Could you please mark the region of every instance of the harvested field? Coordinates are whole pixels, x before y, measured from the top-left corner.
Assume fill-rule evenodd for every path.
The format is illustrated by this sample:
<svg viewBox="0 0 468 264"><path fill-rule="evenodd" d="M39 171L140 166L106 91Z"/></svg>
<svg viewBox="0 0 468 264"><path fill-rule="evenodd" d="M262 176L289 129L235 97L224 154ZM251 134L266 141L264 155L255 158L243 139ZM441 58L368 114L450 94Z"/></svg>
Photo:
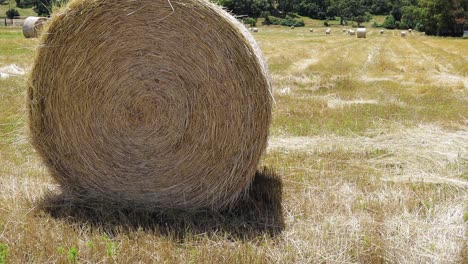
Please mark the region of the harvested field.
<svg viewBox="0 0 468 264"><path fill-rule="evenodd" d="M260 174L249 200L230 211L218 213L207 211L188 213L174 211L152 212L99 204L80 204L60 195L56 184L32 148L28 138L25 101L28 74L31 68L33 50L38 40L24 40L19 29L11 30L0 28L0 69L13 65L25 70L26 74L0 78L0 251L9 262L93 262L144 263L153 262L176 263L466 263L468 259L467 235L468 207L468 68L466 39L428 37L413 33L402 39L399 31L387 31L383 34L368 34L365 40L343 34L324 35L325 28L316 28L315 32L309 32L309 28L288 28L260 27L255 36L268 62L273 78L275 102L267 152L260 165L269 168ZM277 177L282 180L283 194L279 195L280 182Z"/></svg>

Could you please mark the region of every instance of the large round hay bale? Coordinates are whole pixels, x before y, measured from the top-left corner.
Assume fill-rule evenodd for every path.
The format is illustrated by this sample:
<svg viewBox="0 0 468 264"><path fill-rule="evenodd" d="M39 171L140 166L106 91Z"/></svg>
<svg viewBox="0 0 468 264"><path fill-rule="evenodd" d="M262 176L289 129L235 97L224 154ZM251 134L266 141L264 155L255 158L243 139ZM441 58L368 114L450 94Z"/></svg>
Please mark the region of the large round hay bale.
<svg viewBox="0 0 468 264"><path fill-rule="evenodd" d="M401 31L400 35L402 36L400 37L406 37L407 36L407 32L405 31Z"/></svg>
<svg viewBox="0 0 468 264"><path fill-rule="evenodd" d="M27 17L24 22L22 30L25 38L34 38L38 37L38 33L42 30L43 25L47 20L47 18L43 17Z"/></svg>
<svg viewBox="0 0 468 264"><path fill-rule="evenodd" d="M357 29L356 32L357 30L356 36L357 34L357 38L366 38L366 28L357 28Z"/></svg>
<svg viewBox="0 0 468 264"><path fill-rule="evenodd" d="M254 177L260 158L266 147L272 107L271 87L266 65L257 45L246 28L221 8L203 0L170 1L162 0L75 0L52 18L46 33L42 37L30 80L29 96L30 126L33 144L54 177L65 192L86 198L99 199L150 207L191 209L204 208L220 209L232 204L247 191Z"/></svg>
<svg viewBox="0 0 468 264"><path fill-rule="evenodd" d="M253 30L252 31L256 33L258 32L258 28L253 28Z"/></svg>
<svg viewBox="0 0 468 264"><path fill-rule="evenodd" d="M326 35L332 34L331 33L331 29L328 29L325 31Z"/></svg>

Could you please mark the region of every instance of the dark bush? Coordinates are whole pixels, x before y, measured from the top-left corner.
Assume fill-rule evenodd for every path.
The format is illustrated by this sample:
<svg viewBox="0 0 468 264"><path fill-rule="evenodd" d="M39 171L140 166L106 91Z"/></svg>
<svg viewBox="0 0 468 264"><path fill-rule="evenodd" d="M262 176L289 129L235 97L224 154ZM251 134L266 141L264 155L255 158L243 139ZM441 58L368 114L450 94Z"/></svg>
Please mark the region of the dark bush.
<svg viewBox="0 0 468 264"><path fill-rule="evenodd" d="M246 17L248 18L244 18L243 21L243 23L249 25L253 27L257 26L256 25L257 20L254 18Z"/></svg>
<svg viewBox="0 0 468 264"><path fill-rule="evenodd" d="M387 16L383 24L382 23L382 27L386 28L387 29L393 29L397 28L397 24L395 18L391 15L389 16Z"/></svg>
<svg viewBox="0 0 468 264"><path fill-rule="evenodd" d="M280 18L272 17L269 18L271 22L271 24L276 25L281 25L291 27L291 26L298 27L303 27L305 24L303 20L301 19L297 19L287 15L284 19Z"/></svg>
<svg viewBox="0 0 468 264"><path fill-rule="evenodd" d="M19 12L15 9L11 9L7 11L6 10L6 14L7 18L12 19L15 17L20 16Z"/></svg>
<svg viewBox="0 0 468 264"><path fill-rule="evenodd" d="M269 26L271 23L272 25L272 23L269 16L268 15L264 17L264 21L262 21L262 24L265 25Z"/></svg>
<svg viewBox="0 0 468 264"><path fill-rule="evenodd" d="M29 8L34 6L35 4L35 0L16 0L16 4L18 8Z"/></svg>

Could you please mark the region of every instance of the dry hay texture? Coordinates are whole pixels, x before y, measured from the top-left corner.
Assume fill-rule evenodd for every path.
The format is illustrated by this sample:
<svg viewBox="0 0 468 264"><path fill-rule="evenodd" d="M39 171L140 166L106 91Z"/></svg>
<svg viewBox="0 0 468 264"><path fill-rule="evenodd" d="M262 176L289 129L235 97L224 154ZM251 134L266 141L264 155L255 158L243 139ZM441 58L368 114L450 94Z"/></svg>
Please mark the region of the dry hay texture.
<svg viewBox="0 0 468 264"><path fill-rule="evenodd" d="M43 25L47 20L47 18L41 17L27 17L24 22L22 30L25 37L26 38L37 38L43 26Z"/></svg>
<svg viewBox="0 0 468 264"><path fill-rule="evenodd" d="M31 76L29 94L30 126L33 144L64 191L82 197L94 198L152 207L188 209L208 208L221 209L231 205L248 191L261 156L266 147L272 103L270 78L261 52L247 29L219 7L202 0L171 1L163 0L75 0L55 15L42 38Z"/></svg>

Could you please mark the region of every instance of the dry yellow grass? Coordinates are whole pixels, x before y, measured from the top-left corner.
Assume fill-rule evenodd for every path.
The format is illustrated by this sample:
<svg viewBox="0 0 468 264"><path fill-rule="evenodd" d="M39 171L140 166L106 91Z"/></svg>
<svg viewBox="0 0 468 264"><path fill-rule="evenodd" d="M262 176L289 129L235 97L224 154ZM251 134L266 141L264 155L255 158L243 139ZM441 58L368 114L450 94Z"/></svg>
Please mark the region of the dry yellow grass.
<svg viewBox="0 0 468 264"><path fill-rule="evenodd" d="M32 262L133 263L137 262L188 263L466 263L468 259L467 237L468 205L468 145L467 102L466 41L427 37L413 34L402 40L397 32L388 31L383 35L371 29L366 40L339 34L325 35L322 30L310 34L307 28L289 29L261 28L256 36L274 74L275 102L269 148L261 164L276 169L283 182L282 207L278 207L279 196L262 193L236 210L222 213L145 212L137 209L107 208L97 202L92 209L87 205L70 203L56 193L57 188L31 148L27 140L24 109L26 77L19 76L0 80L0 251L9 263ZM20 34L0 30L0 67L14 63L28 70L31 50L22 48L33 46L35 42L21 39ZM279 188L274 177L268 186Z"/></svg>

